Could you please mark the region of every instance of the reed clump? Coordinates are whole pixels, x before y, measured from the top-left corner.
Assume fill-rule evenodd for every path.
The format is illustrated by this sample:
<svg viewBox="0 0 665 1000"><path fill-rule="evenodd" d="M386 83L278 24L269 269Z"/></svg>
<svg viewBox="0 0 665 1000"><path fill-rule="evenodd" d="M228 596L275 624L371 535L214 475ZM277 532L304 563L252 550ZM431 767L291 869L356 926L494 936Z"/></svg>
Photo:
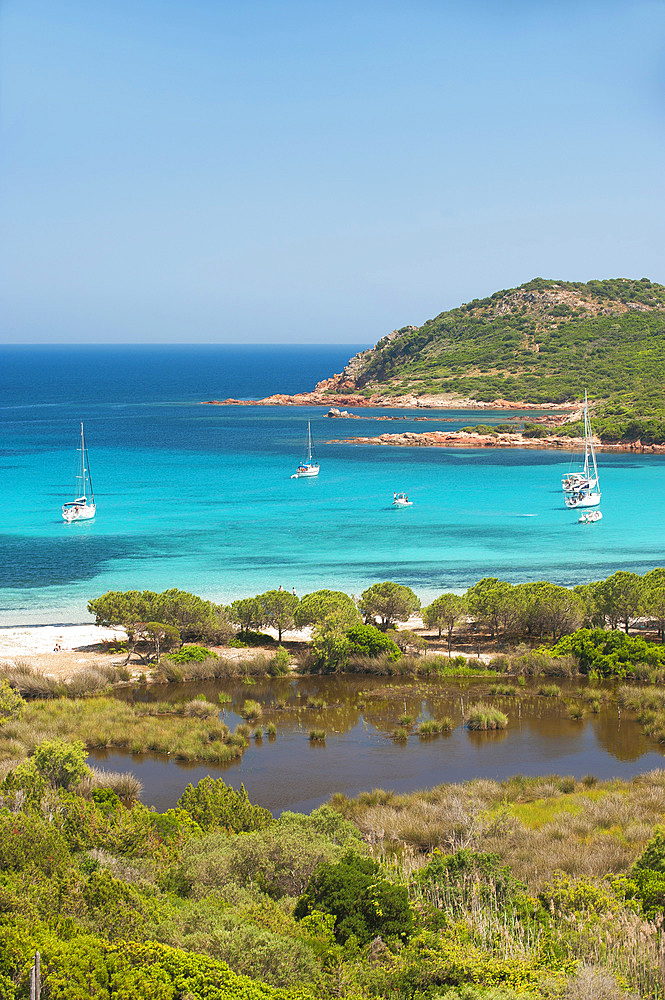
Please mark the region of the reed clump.
<svg viewBox="0 0 665 1000"><path fill-rule="evenodd" d="M0 664L0 679L6 680L10 686L20 693L23 698L51 698L63 693L63 685L21 659Z"/></svg>
<svg viewBox="0 0 665 1000"><path fill-rule="evenodd" d="M204 696L200 696L185 703L183 707L183 715L203 719L209 719L217 717L219 713L219 709L207 701Z"/></svg>
<svg viewBox="0 0 665 1000"><path fill-rule="evenodd" d="M502 712L495 707L482 702L479 702L469 708L466 720L466 727L471 730L478 731L498 730L507 728L508 724L508 717Z"/></svg>
<svg viewBox="0 0 665 1000"><path fill-rule="evenodd" d="M495 696L513 696L517 694L517 689L515 685L507 684L495 684L490 687L489 694Z"/></svg>
<svg viewBox="0 0 665 1000"><path fill-rule="evenodd" d="M128 805L140 799L143 788L143 784L137 776L130 772L114 772L96 768L91 768L91 784L93 788L104 788L112 790L124 804Z"/></svg>
<svg viewBox="0 0 665 1000"><path fill-rule="evenodd" d="M586 713L585 706L580 702L574 702L568 704L568 718L574 721L580 721L584 719Z"/></svg>
<svg viewBox="0 0 665 1000"><path fill-rule="evenodd" d="M561 688L556 684L548 684L546 685L541 685L538 689L538 695L549 698L561 698Z"/></svg>
<svg viewBox="0 0 665 1000"><path fill-rule="evenodd" d="M322 729L312 729L309 733L309 741L312 743L325 743L326 737L326 731Z"/></svg>
<svg viewBox="0 0 665 1000"><path fill-rule="evenodd" d="M247 699L239 710L239 714L248 722L255 722L262 716L263 712L261 704L257 700Z"/></svg>
<svg viewBox="0 0 665 1000"><path fill-rule="evenodd" d="M426 720L419 724L417 731L420 738L425 738L451 732L454 727L453 720L448 717L443 717L440 719L434 719Z"/></svg>
<svg viewBox="0 0 665 1000"><path fill-rule="evenodd" d="M156 672L156 679L168 682L181 683L202 680L219 680L269 676L273 657L268 657L263 654L254 654L242 659L233 659L212 654L204 660L193 660L186 662L174 662L167 657L162 657Z"/></svg>
<svg viewBox="0 0 665 1000"><path fill-rule="evenodd" d="M75 698L88 696L108 691L119 681L118 670L114 667L103 665L92 667L85 667L75 672L65 683L65 690L68 695Z"/></svg>
<svg viewBox="0 0 665 1000"><path fill-rule="evenodd" d="M498 665L495 657L491 665L505 673L520 676L555 676L569 678L578 675L579 671L577 660L574 656L570 655L555 656L543 649L530 650L524 645L519 645L512 654L502 657Z"/></svg>
<svg viewBox="0 0 665 1000"><path fill-rule="evenodd" d="M394 742L401 743L407 743L409 735L409 730L403 726L399 726L392 731L391 736Z"/></svg>

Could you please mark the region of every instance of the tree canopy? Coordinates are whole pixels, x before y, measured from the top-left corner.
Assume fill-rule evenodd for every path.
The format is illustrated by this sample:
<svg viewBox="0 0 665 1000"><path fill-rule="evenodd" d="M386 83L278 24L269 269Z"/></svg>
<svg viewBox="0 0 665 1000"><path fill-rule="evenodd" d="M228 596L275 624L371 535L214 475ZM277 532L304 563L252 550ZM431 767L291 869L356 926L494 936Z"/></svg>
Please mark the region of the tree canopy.
<svg viewBox="0 0 665 1000"><path fill-rule="evenodd" d="M420 607L420 601L416 594L408 587L389 581L370 586L362 593L359 606L367 622L378 619L381 626L385 629L396 623L407 621Z"/></svg>

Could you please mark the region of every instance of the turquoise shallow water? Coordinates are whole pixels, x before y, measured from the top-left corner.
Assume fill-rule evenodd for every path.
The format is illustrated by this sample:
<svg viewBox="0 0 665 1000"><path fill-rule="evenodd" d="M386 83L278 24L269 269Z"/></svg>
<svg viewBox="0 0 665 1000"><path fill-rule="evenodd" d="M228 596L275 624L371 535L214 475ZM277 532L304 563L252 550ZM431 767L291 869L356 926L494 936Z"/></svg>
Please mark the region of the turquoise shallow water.
<svg viewBox="0 0 665 1000"><path fill-rule="evenodd" d="M393 423L367 419L383 411L362 411L363 420L329 420L321 409L201 406L199 400L303 389L342 365L355 348L237 349L233 348L2 350L0 387L0 624L86 621L86 600L109 589L181 587L222 602L280 585L301 593L324 586L357 593L376 580L393 579L412 586L424 601L447 589L462 590L486 574L511 580L548 579L568 585L600 578L622 567L642 572L665 562L665 458L601 454L602 522L584 527L563 505L559 482L569 465L569 455L535 450L385 448L326 443L332 438L396 431L459 427L479 419L468 412L426 414L449 418L441 425L406 420ZM60 518L60 505L72 492L78 420L85 420L98 509L95 521L67 526ZM317 480L290 480L301 454L309 418L322 469ZM390 505L394 490L408 491L414 507L395 511ZM483 412L482 421L503 419Z"/></svg>

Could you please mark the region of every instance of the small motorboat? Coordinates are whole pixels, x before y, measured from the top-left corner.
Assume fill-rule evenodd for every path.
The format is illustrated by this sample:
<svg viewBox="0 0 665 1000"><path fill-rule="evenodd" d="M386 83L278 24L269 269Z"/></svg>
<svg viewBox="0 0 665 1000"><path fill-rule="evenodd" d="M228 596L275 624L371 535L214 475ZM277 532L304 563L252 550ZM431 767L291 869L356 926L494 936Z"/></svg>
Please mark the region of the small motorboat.
<svg viewBox="0 0 665 1000"><path fill-rule="evenodd" d="M582 513L578 520L578 523L591 523L602 519L602 512L599 510L592 510L590 511L586 511Z"/></svg>
<svg viewBox="0 0 665 1000"><path fill-rule="evenodd" d="M410 501L405 493L401 492L399 493L394 493L394 496L392 506L394 508L399 508L411 506L413 505L413 501Z"/></svg>

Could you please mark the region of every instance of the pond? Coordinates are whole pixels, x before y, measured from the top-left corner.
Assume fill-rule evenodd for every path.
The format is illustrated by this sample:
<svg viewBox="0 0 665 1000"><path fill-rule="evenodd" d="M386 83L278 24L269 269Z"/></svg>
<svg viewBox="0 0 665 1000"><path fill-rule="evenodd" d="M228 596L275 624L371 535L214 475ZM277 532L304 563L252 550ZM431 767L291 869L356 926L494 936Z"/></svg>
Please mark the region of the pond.
<svg viewBox="0 0 665 1000"><path fill-rule="evenodd" d="M162 811L174 805L187 784L211 774L238 788L243 782L252 801L278 814L285 809L308 812L338 792L351 796L376 787L405 792L449 782L458 782L478 777L503 779L519 773L527 775L551 774L626 778L664 765L664 750L645 736L631 713L619 709L611 686L604 687L609 698L579 720L569 719L569 701L583 702L587 681L559 681L561 697L545 697L537 692L543 681L531 681L511 696L490 696L493 679L412 679L359 676L270 679L250 684L233 680L118 690L117 696L127 700L185 701L202 694L212 703L219 703L220 692L232 698L221 710L221 717L233 729L243 721L238 712L247 698L261 703L263 712L259 725L276 724L276 739L253 740L241 759L226 765L188 763L157 755L94 751L89 762L105 769L134 772L144 784L143 802ZM471 705L481 700L489 702L509 716L508 729L485 733L468 731L463 722ZM455 722L452 732L422 739L415 730L419 721L447 716ZM406 743L397 743L391 736L403 715L413 718ZM308 735L313 728L326 730L325 743L311 743Z"/></svg>

